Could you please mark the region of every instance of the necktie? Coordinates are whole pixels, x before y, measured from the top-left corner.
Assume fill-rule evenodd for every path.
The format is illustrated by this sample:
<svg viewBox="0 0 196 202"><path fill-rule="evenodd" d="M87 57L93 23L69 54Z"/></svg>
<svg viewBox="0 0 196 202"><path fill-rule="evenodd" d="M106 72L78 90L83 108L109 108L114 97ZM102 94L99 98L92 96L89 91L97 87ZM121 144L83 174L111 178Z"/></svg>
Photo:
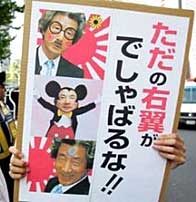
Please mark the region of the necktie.
<svg viewBox="0 0 196 202"><path fill-rule="evenodd" d="M53 60L49 60L45 62L45 64L47 67L46 75L49 76L53 75L52 74L52 69L54 68L54 64Z"/></svg>
<svg viewBox="0 0 196 202"><path fill-rule="evenodd" d="M62 186L60 183L59 185L57 185L52 189L51 193L63 193Z"/></svg>

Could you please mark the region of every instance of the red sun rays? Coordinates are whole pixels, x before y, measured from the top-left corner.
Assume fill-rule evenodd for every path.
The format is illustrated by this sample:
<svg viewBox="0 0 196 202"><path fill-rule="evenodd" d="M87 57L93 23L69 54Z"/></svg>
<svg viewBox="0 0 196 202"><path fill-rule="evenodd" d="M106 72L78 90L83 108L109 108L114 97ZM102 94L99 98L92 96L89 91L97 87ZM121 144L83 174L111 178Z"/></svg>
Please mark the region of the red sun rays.
<svg viewBox="0 0 196 202"><path fill-rule="evenodd" d="M79 41L68 50L64 53L64 57L73 63L79 66L84 70L85 74L85 78L94 79L104 79L104 73L105 69L106 57L108 46L108 40L109 36L108 29L110 23L110 19L109 17L103 21L100 27L101 28L93 29L87 24L85 29L85 33ZM88 18L90 19L92 15Z"/></svg>
<svg viewBox="0 0 196 202"><path fill-rule="evenodd" d="M30 172L27 177L28 184L29 188L29 191L44 191L45 186L49 178L55 174L54 172L54 168L53 161L50 156L50 152L49 154L50 149L49 148L51 144L51 139L43 137L34 137L31 142L29 149L29 161Z"/></svg>

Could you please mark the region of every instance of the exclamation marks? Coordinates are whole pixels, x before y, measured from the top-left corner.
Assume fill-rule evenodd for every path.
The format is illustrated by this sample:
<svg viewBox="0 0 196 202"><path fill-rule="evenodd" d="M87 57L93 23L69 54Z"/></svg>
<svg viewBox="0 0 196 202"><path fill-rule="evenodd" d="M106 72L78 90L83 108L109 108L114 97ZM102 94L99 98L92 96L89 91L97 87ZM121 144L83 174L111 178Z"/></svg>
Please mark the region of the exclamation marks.
<svg viewBox="0 0 196 202"><path fill-rule="evenodd" d="M104 192L105 192L107 188L111 185L112 187L110 188L112 189L108 190L107 194L110 195L112 194L112 190L113 192L114 190L120 183L123 179L124 178L120 177L117 179L116 179L117 175L115 174L113 174L113 175L105 185L106 186L102 188L101 191ZM112 184L112 182L115 180L117 181L113 183L113 186L110 184Z"/></svg>

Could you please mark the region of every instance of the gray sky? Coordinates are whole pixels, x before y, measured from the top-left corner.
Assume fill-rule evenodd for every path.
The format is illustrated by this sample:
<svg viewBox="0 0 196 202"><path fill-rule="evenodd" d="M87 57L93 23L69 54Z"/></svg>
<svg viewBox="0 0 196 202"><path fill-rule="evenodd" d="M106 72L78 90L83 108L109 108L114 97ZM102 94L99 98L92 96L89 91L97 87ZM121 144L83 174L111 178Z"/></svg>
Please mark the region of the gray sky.
<svg viewBox="0 0 196 202"><path fill-rule="evenodd" d="M11 57L11 62L17 59L21 59L22 51L22 47L23 31L23 27L19 30L11 30L10 32L12 36L16 36L16 37L11 43L11 48L10 46L12 54ZM24 14L17 14L16 16L16 20L15 18L13 24L15 26L22 26L23 24L24 18ZM21 6L24 4L24 0L16 0L17 4Z"/></svg>

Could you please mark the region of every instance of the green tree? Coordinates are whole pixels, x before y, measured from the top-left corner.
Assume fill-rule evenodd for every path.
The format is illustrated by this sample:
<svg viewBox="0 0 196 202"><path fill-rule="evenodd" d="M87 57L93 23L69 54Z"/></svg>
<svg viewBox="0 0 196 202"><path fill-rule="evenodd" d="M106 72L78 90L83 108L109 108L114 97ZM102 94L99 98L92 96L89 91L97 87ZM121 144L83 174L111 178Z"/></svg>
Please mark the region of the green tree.
<svg viewBox="0 0 196 202"><path fill-rule="evenodd" d="M23 12L24 10L24 6L21 7L17 5L17 3L13 0L0 0L0 62L5 59L10 57L11 53L10 50L10 43L14 38L15 37L11 37L9 33L10 29L18 29L21 27L16 27L12 26L12 23L15 18L16 11L17 12Z"/></svg>

